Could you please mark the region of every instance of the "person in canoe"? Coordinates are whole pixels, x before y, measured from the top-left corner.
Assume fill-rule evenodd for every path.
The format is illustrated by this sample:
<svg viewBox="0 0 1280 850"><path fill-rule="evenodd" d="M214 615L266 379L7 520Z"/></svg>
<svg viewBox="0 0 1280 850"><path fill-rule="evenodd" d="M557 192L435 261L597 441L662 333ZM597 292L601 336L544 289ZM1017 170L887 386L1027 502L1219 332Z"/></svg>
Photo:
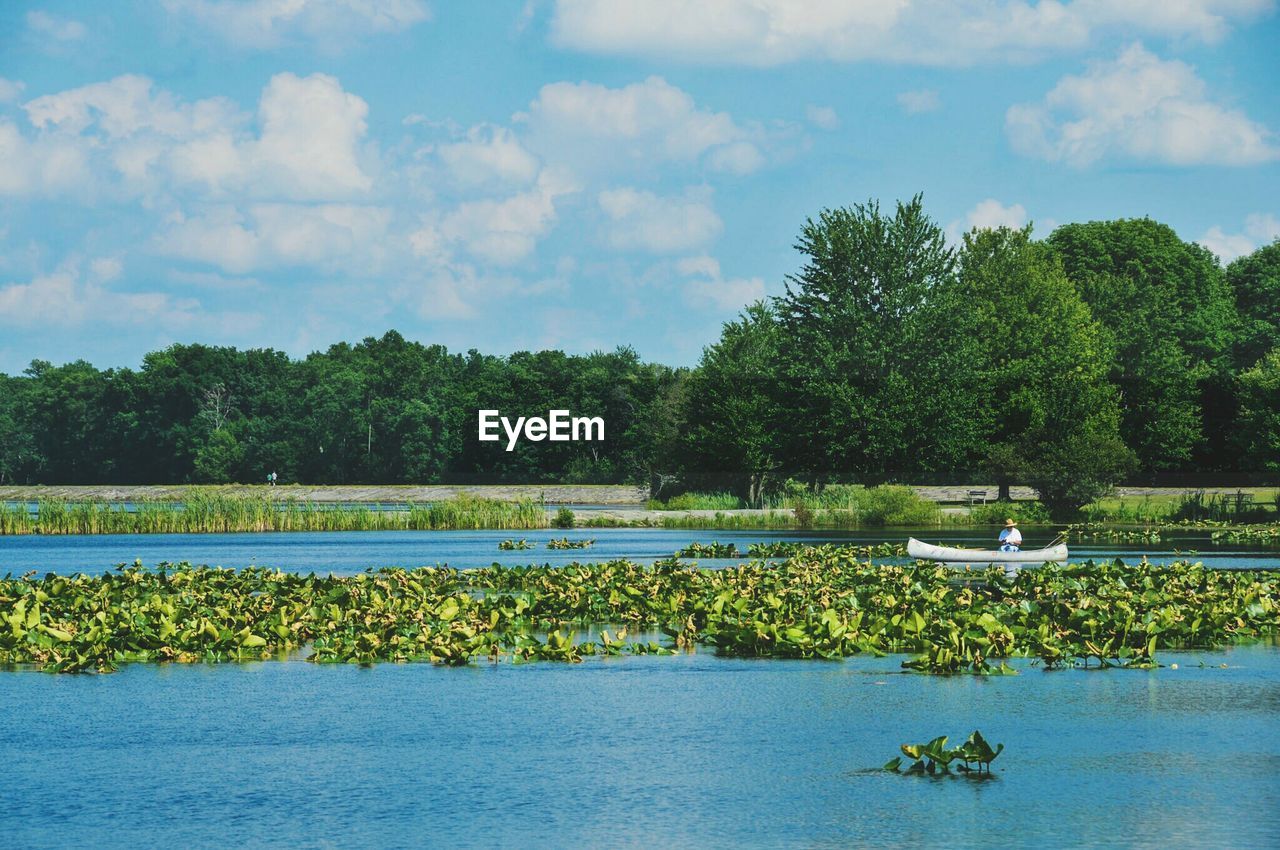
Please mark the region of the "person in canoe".
<svg viewBox="0 0 1280 850"><path fill-rule="evenodd" d="M1007 518L1005 522L1005 527L1000 533L998 539L1000 546L1000 551L1011 552L1018 552L1022 543L1022 536L1017 526L1016 521L1011 518Z"/></svg>

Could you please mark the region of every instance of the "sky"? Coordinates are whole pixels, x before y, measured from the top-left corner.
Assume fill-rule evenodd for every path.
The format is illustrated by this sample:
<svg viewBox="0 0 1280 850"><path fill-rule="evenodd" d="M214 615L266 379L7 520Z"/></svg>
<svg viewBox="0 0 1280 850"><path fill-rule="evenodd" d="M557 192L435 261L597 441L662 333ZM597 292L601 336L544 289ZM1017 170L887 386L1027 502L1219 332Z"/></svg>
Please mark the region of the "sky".
<svg viewBox="0 0 1280 850"><path fill-rule="evenodd" d="M647 360L691 365L747 303L779 293L802 262L793 245L806 219L826 208L877 200L887 207L922 192L927 211L955 240L970 227L1033 224L1039 237L1066 222L1149 215L1213 250L1224 263L1280 236L1280 21L1275 0L449 0L116 0L110 3L7 0L0 4L0 371L16 375L34 359L136 368L144 353L181 341L282 350L296 357L395 328L410 339L497 354L554 347L578 354L630 344Z"/></svg>

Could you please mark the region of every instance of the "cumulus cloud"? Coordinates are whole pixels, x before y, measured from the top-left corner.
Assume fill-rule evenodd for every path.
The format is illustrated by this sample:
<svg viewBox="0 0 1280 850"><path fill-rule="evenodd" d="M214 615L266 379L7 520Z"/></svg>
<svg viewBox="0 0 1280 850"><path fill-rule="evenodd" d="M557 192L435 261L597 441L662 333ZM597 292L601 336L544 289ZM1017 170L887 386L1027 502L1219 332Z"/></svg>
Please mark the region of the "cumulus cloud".
<svg viewBox="0 0 1280 850"><path fill-rule="evenodd" d="M192 299L177 299L163 292L126 292L113 290L106 285L120 275L122 268L117 258L97 258L90 263L86 272L79 261L69 261L50 273L38 276L28 282L0 286L0 324L22 327L75 327L91 322L95 325L132 326L151 324L182 325L193 319L200 305Z"/></svg>
<svg viewBox="0 0 1280 850"><path fill-rule="evenodd" d="M1253 213L1246 217L1242 232L1226 233L1221 226L1213 226L1197 241L1215 254L1223 264L1229 263L1236 258L1251 253L1259 247L1280 238L1280 219L1272 214Z"/></svg>
<svg viewBox="0 0 1280 850"><path fill-rule="evenodd" d="M528 128L528 146L545 159L571 164L578 171L648 165L665 162L694 163L704 158L710 168L736 173L748 173L763 164L764 158L748 130L736 124L729 114L700 108L689 94L659 77L654 76L618 89L588 82L559 82L544 86L526 113L517 114L516 120Z"/></svg>
<svg viewBox="0 0 1280 850"><path fill-rule="evenodd" d="M1006 113L1006 132L1014 149L1023 155L1083 167L1108 158L1179 165L1211 164L1236 166L1258 164L1280 157L1273 133L1238 110L1210 100L1204 83L1189 64L1174 60L1164 61L1136 43L1122 50L1115 60L1090 62L1084 74L1063 77L1041 102L1014 105Z"/></svg>
<svg viewBox="0 0 1280 850"><path fill-rule="evenodd" d="M5 103L10 103L18 100L25 87L24 83L0 77L0 104Z"/></svg>
<svg viewBox="0 0 1280 850"><path fill-rule="evenodd" d="M489 125L479 125L468 130L465 140L438 145L437 153L451 179L465 186L482 186L496 183L528 184L538 175L539 162L520 142L509 128Z"/></svg>
<svg viewBox="0 0 1280 850"><path fill-rule="evenodd" d="M36 98L24 105L32 131L23 134L11 122L0 122L0 149L24 165L25 177L5 176L6 168L0 164L0 191L56 194L70 190L110 192L127 197L184 189L218 197L233 194L296 200L331 200L366 194L374 181L363 165L367 103L344 90L335 78L319 73L302 78L288 72L274 75L262 92L257 115L258 133L253 133L252 120L224 97L185 103L142 76L128 75Z"/></svg>
<svg viewBox="0 0 1280 850"><path fill-rule="evenodd" d="M543 170L534 188L504 198L467 201L425 223L408 238L415 254L442 268L454 264L454 251L459 248L475 258L497 266L512 265L526 259L535 251L538 240L549 232L557 220L555 203L557 198L578 191L578 186L567 174L553 170Z"/></svg>
<svg viewBox="0 0 1280 850"><path fill-rule="evenodd" d="M703 246L720 234L723 223L710 204L705 192L691 191L680 197L660 197L651 192L625 187L601 191L596 200L608 220L606 239L612 247L624 250L642 250L660 254L682 252Z"/></svg>
<svg viewBox="0 0 1280 850"><path fill-rule="evenodd" d="M72 19L59 17L40 10L34 10L27 13L26 22L29 30L38 40L64 43L78 41L84 38L87 32L83 23Z"/></svg>
<svg viewBox="0 0 1280 850"><path fill-rule="evenodd" d="M271 48L299 39L317 41L326 46L337 47L355 38L376 34L402 31L429 18L429 8L423 0L163 0L168 11L224 38L237 47Z"/></svg>
<svg viewBox="0 0 1280 850"><path fill-rule="evenodd" d="M1016 203L1007 206L992 197L980 202L967 212L964 217L950 223L946 229L949 240L954 244L959 243L963 234L975 228L984 229L992 229L1004 226L1012 228L1022 228L1027 224L1028 216L1024 206Z"/></svg>
<svg viewBox="0 0 1280 850"><path fill-rule="evenodd" d="M835 130L839 125L839 119L836 110L829 106L821 106L809 103L806 108L806 118L813 126L826 130Z"/></svg>
<svg viewBox="0 0 1280 850"><path fill-rule="evenodd" d="M758 277L724 279L719 262L714 258L707 255L697 255L680 259L676 264L676 272L687 279L684 285L684 298L690 305L701 308L711 308L722 312L736 310L764 297L765 291L763 279Z"/></svg>
<svg viewBox="0 0 1280 850"><path fill-rule="evenodd" d="M384 207L334 204L253 204L243 213L232 205L215 207L197 216L178 215L155 240L153 248L162 255L214 266L235 275L266 268L309 266L364 275L376 270L382 258L392 217L390 210Z"/></svg>
<svg viewBox="0 0 1280 850"><path fill-rule="evenodd" d="M901 108L908 114L919 114L937 110L940 106L940 100L937 91L927 89L903 92L897 95L897 100Z"/></svg>
<svg viewBox="0 0 1280 850"><path fill-rule="evenodd" d="M830 0L800 4L790 0L557 0L551 23L551 39L559 46L591 52L712 63L766 65L817 59L840 61L884 60L929 65L952 65L995 60L1034 60L1049 51L1081 49L1108 35L1161 37L1216 42L1236 24L1249 21L1274 8L1274 0L1046 0Z"/></svg>

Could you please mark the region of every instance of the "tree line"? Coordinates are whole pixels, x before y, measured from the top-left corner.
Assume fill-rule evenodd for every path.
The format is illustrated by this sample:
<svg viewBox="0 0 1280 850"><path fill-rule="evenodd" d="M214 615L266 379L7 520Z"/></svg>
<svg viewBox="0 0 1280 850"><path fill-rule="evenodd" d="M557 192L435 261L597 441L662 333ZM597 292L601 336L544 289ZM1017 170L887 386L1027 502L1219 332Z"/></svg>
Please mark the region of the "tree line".
<svg viewBox="0 0 1280 850"><path fill-rule="evenodd" d="M275 470L283 481L314 483L482 482L644 482L655 489L728 486L753 503L789 477L813 483L985 479L1033 484L1052 507L1081 504L1113 481L1172 473L1280 472L1280 241L1222 267L1208 250L1149 218L1065 224L1040 241L1027 229L973 230L954 247L917 197L884 211L875 201L822 212L804 223L796 247L804 260L780 296L748 306L690 370L645 362L630 348L579 356L553 351L494 356L408 341L395 331L293 360L276 350L180 345L146 355L139 369L97 369L83 360L59 366L36 360L21 376L0 376L0 482L91 483L255 482ZM559 408L606 419L603 443L521 442L515 450L477 439L476 416L481 407L528 416Z"/></svg>

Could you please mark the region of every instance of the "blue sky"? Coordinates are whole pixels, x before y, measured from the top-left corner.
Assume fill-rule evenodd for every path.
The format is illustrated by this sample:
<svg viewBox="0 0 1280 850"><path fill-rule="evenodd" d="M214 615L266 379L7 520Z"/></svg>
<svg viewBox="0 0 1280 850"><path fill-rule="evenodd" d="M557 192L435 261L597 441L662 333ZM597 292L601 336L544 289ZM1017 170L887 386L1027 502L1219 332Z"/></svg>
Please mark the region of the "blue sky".
<svg viewBox="0 0 1280 850"><path fill-rule="evenodd" d="M777 293L800 262L792 245L804 219L825 207L923 194L930 213L954 235L972 226L1034 223L1042 236L1057 223L1148 214L1229 259L1280 236L1280 21L1274 0L1067 0L1052 3L981 0L574 0L455 2L416 0L164 0L91 3L10 1L0 5L0 370L16 374L33 358L135 367L145 351L189 341L282 349L296 356L395 327L410 338L496 353L553 346L578 353L630 343L647 359L688 365L749 300Z"/></svg>

